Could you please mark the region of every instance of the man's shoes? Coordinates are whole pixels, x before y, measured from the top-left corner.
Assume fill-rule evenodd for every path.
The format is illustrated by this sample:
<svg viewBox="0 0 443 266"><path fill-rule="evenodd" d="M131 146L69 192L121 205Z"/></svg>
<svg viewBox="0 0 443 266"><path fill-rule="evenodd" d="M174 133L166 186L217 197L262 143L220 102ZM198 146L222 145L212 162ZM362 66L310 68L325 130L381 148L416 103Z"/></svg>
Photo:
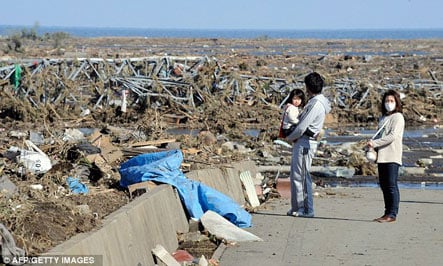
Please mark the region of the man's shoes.
<svg viewBox="0 0 443 266"><path fill-rule="evenodd" d="M292 210L288 210L287 214L285 215L290 216L298 217L299 213L297 212L293 212Z"/></svg>
<svg viewBox="0 0 443 266"><path fill-rule="evenodd" d="M287 212L287 216L299 217L310 218L314 217L314 213L308 213L294 212L291 210L290 210Z"/></svg>
<svg viewBox="0 0 443 266"><path fill-rule="evenodd" d="M300 217L309 218L313 218L314 217L314 213L301 213L297 216Z"/></svg>

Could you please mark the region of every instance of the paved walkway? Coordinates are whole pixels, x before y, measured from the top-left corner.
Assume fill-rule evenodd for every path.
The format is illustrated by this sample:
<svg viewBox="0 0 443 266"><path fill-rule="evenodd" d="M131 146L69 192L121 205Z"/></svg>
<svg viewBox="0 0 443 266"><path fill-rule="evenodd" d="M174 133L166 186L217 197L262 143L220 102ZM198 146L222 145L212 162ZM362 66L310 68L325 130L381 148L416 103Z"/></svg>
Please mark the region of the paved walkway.
<svg viewBox="0 0 443 266"><path fill-rule="evenodd" d="M384 206L381 190L377 188L336 188L332 189L315 190L320 194L313 199L316 213L316 218L305 218L289 217L285 215L289 207L289 199L273 199L262 205L258 211L253 214L253 227L246 229L264 240L263 242L255 242L239 243L226 249L220 259L220 266L253 266L270 265L274 266L287 265L418 265L443 265L443 190L432 190L400 189L400 212L395 223L379 223L371 221L383 214Z"/></svg>

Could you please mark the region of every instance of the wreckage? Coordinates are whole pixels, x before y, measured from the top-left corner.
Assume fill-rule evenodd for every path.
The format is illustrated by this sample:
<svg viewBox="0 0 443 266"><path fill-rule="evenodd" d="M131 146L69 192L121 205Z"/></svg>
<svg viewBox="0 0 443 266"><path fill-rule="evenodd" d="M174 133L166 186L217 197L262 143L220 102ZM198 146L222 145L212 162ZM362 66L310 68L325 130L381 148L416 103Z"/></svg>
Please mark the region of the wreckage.
<svg viewBox="0 0 443 266"><path fill-rule="evenodd" d="M13 64L1 62L0 75L3 98L9 98L13 105L3 105L2 112L14 112L17 107L16 103L26 109L47 110L41 113L62 119L64 112L57 112L59 108L69 108L74 112L67 112L71 115L84 116L99 109L117 108L119 112L125 113L128 107L136 110L157 109L167 110L164 115L177 118L191 117L197 106L211 103L214 99L221 100L227 104L242 101L252 104L257 101L267 105L281 106L291 89L304 87L303 80L306 72L290 79L261 76L246 75L236 71L224 69L215 58L202 57L165 56L159 57L116 59L91 58L26 60ZM442 98L443 82L438 80L430 71L431 80L419 79L405 81L395 84L377 84L364 80L346 78L328 79L325 94L334 104L333 114L339 121L358 122L371 122L378 111L379 96L387 89L395 89L410 97L405 99L407 108L411 108L410 113L406 112L407 119L411 121L422 121L435 118ZM435 108L423 106L419 102L433 101ZM408 101L415 102L409 106Z"/></svg>

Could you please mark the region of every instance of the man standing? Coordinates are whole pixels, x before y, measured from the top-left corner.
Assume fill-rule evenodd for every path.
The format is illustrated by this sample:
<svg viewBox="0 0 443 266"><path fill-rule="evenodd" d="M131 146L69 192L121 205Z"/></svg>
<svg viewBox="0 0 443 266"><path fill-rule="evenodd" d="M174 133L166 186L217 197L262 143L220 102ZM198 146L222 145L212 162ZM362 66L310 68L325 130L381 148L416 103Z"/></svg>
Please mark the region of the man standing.
<svg viewBox="0 0 443 266"><path fill-rule="evenodd" d="M293 143L291 165L290 182L291 180L291 208L286 214L290 216L305 217L314 217L313 199L312 190L312 180L310 174L311 163L317 148L318 142L315 136L318 136L323 126L326 114L332 111L328 99L322 93L324 82L321 76L318 73L314 72L307 75L304 80L309 100L307 104L299 116L299 123L292 133L286 139Z"/></svg>

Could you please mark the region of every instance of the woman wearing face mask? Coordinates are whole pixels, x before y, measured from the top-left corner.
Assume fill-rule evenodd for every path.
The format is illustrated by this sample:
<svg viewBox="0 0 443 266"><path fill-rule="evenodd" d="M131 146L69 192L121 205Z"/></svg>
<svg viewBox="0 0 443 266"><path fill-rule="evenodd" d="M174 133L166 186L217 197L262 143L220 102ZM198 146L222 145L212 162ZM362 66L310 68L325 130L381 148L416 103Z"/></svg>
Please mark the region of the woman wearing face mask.
<svg viewBox="0 0 443 266"><path fill-rule="evenodd" d="M378 151L377 162L380 187L383 193L385 207L384 216L373 220L379 222L395 222L398 213L400 197L398 186L399 167L402 165L402 143L405 121L402 112L402 107L399 94L393 90L389 90L383 96L381 105L382 115L379 122L379 126L383 128L376 138L368 141L367 146L374 148Z"/></svg>

